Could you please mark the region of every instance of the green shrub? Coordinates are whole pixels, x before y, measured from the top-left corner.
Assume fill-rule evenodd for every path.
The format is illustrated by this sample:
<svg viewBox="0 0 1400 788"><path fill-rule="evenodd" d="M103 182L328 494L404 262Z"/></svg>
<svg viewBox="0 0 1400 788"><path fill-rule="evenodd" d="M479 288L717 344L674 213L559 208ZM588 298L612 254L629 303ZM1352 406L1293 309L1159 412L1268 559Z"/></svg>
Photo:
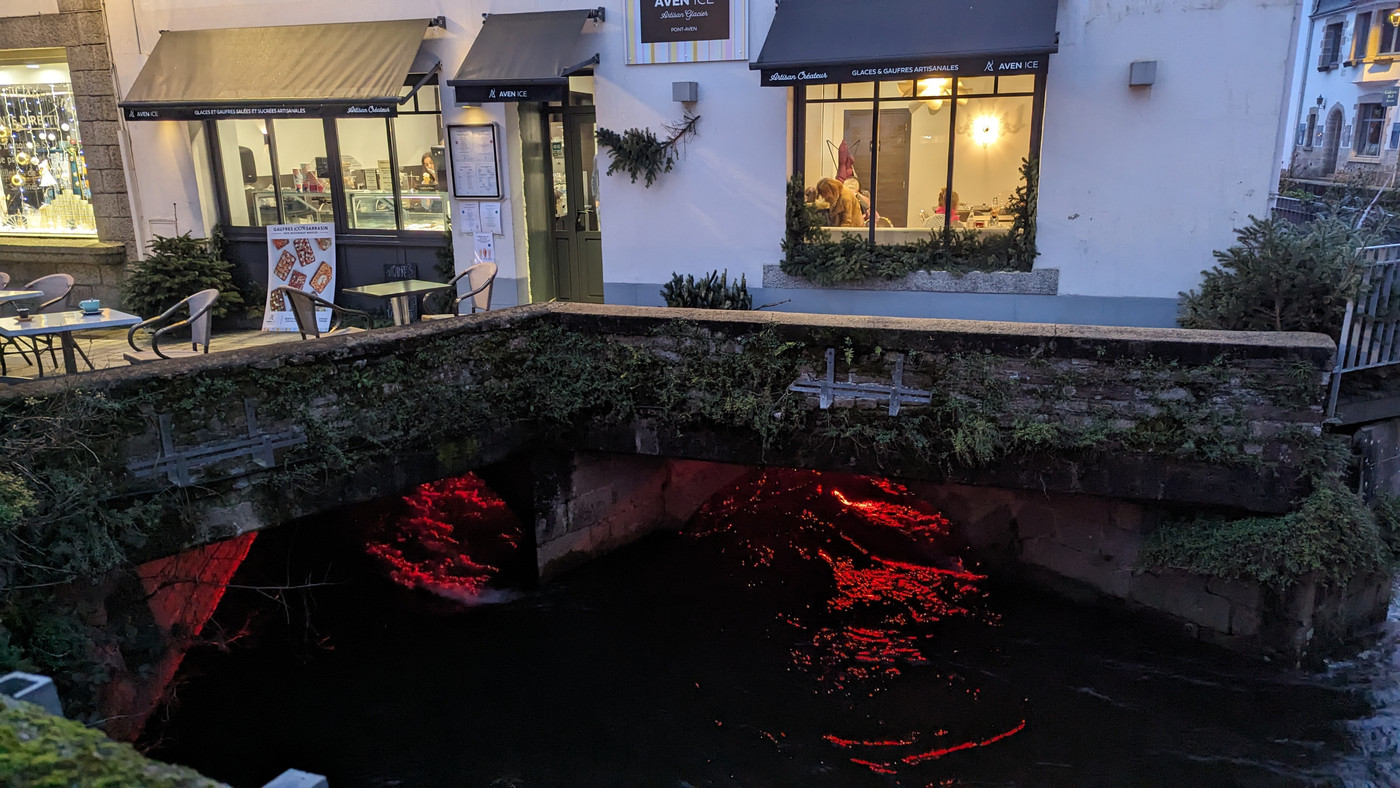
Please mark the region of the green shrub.
<svg viewBox="0 0 1400 788"><path fill-rule="evenodd" d="M156 236L150 246L151 254L131 271L123 285L124 304L129 311L148 317L160 314L182 299L204 289L215 288L221 292L211 314L217 317L225 316L245 302L234 282L232 264L222 257L220 243L215 239L194 239L187 233L176 237Z"/></svg>
<svg viewBox="0 0 1400 788"><path fill-rule="evenodd" d="M1251 216L1249 225L1236 231L1238 242L1226 250L1213 253L1219 264L1203 273L1201 288L1183 294L1184 312L1178 322L1186 328L1235 330L1312 331L1338 337L1347 301L1357 290L1364 262L1360 250L1374 241L1374 233L1355 229L1350 219L1331 212L1306 225L1295 225L1280 219L1259 219Z"/></svg>
<svg viewBox="0 0 1400 788"><path fill-rule="evenodd" d="M727 280L727 269L724 273L714 272L697 280L691 275L673 274L672 280L662 287L661 294L667 305L673 307L712 309L745 310L752 309L752 297L747 289L745 276L731 283Z"/></svg>

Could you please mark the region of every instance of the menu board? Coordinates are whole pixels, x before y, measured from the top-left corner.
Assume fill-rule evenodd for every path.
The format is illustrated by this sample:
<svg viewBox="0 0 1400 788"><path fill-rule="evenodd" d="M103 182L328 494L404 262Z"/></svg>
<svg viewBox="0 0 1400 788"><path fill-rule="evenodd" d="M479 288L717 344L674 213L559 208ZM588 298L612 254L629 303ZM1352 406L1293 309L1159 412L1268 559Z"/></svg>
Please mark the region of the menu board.
<svg viewBox="0 0 1400 788"><path fill-rule="evenodd" d="M266 227L269 259L268 293L262 331L298 331L298 326L285 295L274 291L281 287L290 287L332 301L335 290L335 235L333 223L272 225ZM317 323L320 331L328 330L331 318L330 309L317 308Z"/></svg>
<svg viewBox="0 0 1400 788"><path fill-rule="evenodd" d="M449 152L451 163L454 197L472 199L501 199L495 124L448 125Z"/></svg>

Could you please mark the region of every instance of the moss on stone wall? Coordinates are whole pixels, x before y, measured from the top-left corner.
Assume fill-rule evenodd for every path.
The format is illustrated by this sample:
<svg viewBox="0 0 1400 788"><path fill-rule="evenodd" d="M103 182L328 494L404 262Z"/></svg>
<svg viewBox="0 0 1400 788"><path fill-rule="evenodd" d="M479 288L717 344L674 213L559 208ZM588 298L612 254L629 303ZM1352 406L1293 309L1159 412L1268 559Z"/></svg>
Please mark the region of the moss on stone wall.
<svg viewBox="0 0 1400 788"><path fill-rule="evenodd" d="M192 770L147 759L129 745L112 741L99 731L89 729L77 722L47 714L39 707L28 703L0 703L0 783L17 788L133 788L217 788L223 784L206 778Z"/></svg>

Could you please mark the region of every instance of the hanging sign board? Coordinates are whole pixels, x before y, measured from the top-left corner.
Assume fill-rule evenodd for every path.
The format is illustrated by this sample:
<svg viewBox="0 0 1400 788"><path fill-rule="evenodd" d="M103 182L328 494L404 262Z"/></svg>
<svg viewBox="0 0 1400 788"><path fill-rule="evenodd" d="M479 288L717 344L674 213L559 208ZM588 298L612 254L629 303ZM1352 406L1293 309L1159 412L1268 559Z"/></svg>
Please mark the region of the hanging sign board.
<svg viewBox="0 0 1400 788"><path fill-rule="evenodd" d="M208 120L250 118L294 118L298 117L315 118L340 117L396 117L398 110L398 104L311 104L289 105L238 104L222 106L135 105L122 107L124 118L129 121L188 120Z"/></svg>
<svg viewBox="0 0 1400 788"><path fill-rule="evenodd" d="M335 291L336 265L334 224L317 224L271 225L266 227L269 259L268 292L262 331L298 331L296 321L284 294L273 292L280 287L289 287L313 294L328 301L332 301ZM328 331L331 317L329 309L317 309L318 330Z"/></svg>
<svg viewBox="0 0 1400 788"><path fill-rule="evenodd" d="M748 17L747 0L626 0L627 64L647 64L739 60L747 60Z"/></svg>
<svg viewBox="0 0 1400 788"><path fill-rule="evenodd" d="M804 67L761 69L762 85L784 87L798 85L832 83L913 80L962 76L966 77L1036 73L1043 71L1047 60L1046 54L1015 57L996 56L890 63L831 65L815 64Z"/></svg>
<svg viewBox="0 0 1400 788"><path fill-rule="evenodd" d="M500 182L495 124L448 125L448 150L451 163L453 193L455 198L472 199L501 199Z"/></svg>
<svg viewBox="0 0 1400 788"><path fill-rule="evenodd" d="M1387 107L1393 107L1400 103L1400 87L1389 87L1382 90L1382 106Z"/></svg>
<svg viewBox="0 0 1400 788"><path fill-rule="evenodd" d="M456 103L460 105L469 105L498 102L538 102L563 101L565 93L566 84L512 83L484 84L457 85L453 87Z"/></svg>

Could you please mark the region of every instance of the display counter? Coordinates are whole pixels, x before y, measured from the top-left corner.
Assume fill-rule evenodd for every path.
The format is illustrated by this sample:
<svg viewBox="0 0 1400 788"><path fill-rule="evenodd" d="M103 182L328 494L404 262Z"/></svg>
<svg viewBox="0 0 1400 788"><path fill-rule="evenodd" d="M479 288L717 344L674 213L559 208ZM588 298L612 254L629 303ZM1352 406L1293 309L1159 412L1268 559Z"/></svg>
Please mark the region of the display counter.
<svg viewBox="0 0 1400 788"><path fill-rule="evenodd" d="M398 203L393 193L386 191L353 191L348 194L349 208L348 215L349 229L394 231L398 229L396 218ZM411 231L446 231L449 225L448 214L450 203L445 192L404 192L401 197L403 204L403 229ZM281 194L285 222L291 224L334 222L333 198L330 192L297 192L284 190ZM256 210L261 225L279 224L276 196L271 190L255 193Z"/></svg>

